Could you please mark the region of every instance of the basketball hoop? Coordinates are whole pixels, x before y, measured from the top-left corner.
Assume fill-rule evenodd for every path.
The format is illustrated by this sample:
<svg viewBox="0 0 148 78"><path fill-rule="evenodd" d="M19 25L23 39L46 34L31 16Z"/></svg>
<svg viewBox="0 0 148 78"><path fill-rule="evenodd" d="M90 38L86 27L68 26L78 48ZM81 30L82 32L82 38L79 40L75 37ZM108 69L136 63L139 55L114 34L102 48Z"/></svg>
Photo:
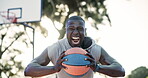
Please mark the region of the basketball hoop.
<svg viewBox="0 0 148 78"><path fill-rule="evenodd" d="M1 22L5 24L10 23L16 23L17 21L17 19L15 13L10 12L6 11L0 11L0 20L3 21Z"/></svg>

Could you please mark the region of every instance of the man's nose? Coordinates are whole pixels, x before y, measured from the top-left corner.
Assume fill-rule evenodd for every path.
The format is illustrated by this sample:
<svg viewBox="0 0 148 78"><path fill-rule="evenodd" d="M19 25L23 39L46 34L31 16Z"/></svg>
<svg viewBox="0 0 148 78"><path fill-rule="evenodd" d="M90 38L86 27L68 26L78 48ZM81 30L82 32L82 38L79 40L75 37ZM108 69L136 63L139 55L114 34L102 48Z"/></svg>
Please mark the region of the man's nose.
<svg viewBox="0 0 148 78"><path fill-rule="evenodd" d="M78 30L76 28L73 32L73 34L78 34Z"/></svg>

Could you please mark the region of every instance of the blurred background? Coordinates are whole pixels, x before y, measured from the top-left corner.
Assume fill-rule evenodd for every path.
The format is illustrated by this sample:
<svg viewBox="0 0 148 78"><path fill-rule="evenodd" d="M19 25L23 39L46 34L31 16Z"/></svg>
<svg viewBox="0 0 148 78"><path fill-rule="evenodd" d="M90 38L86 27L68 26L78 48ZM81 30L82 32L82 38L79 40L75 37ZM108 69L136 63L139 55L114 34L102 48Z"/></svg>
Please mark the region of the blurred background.
<svg viewBox="0 0 148 78"><path fill-rule="evenodd" d="M31 28L22 26L21 24L6 24L0 25L0 78L31 78L29 77L25 77L23 73L24 69L33 58L39 56L46 47L51 45L55 42L65 37L65 22L67 18L74 15L78 15L85 19L86 23L87 32L87 36L92 38L100 45L114 58L124 67L126 72L126 76L121 78L148 78L148 63L147 61L148 51L147 47L148 45L148 2L147 0L42 0L42 14L41 21L32 23L28 22L26 23L35 29L35 33ZM94 78L113 78L96 72ZM56 78L56 74L46 76L40 78ZM35 52L33 54L33 47ZM48 64L51 65L53 64ZM34 47L33 46L34 43Z"/></svg>

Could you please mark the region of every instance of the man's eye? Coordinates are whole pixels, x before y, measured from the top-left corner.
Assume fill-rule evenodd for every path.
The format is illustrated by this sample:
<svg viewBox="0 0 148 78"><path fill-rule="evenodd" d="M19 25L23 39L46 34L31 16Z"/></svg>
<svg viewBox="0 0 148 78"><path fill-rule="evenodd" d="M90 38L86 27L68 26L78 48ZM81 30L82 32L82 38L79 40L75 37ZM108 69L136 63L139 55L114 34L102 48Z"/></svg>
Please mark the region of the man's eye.
<svg viewBox="0 0 148 78"><path fill-rule="evenodd" d="M76 30L73 28L69 28L69 30Z"/></svg>
<svg viewBox="0 0 148 78"><path fill-rule="evenodd" d="M78 28L79 31L82 31L84 29L82 28Z"/></svg>

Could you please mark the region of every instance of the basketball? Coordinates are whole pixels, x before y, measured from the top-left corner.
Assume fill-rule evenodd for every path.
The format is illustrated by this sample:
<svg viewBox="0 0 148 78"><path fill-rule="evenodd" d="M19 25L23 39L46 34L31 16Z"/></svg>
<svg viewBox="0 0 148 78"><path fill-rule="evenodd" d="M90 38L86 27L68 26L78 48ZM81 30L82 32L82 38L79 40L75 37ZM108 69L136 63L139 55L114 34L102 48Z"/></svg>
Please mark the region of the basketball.
<svg viewBox="0 0 148 78"><path fill-rule="evenodd" d="M80 77L84 75L89 71L90 67L85 66L91 64L89 63L91 62L84 59L89 57L87 56L86 55L87 51L83 50L85 49L79 48L70 48L72 49L68 49L65 53L66 56L62 58L64 59L67 59L67 61L65 61L61 64L66 67L68 68L63 70L65 71L65 73L71 76Z"/></svg>

